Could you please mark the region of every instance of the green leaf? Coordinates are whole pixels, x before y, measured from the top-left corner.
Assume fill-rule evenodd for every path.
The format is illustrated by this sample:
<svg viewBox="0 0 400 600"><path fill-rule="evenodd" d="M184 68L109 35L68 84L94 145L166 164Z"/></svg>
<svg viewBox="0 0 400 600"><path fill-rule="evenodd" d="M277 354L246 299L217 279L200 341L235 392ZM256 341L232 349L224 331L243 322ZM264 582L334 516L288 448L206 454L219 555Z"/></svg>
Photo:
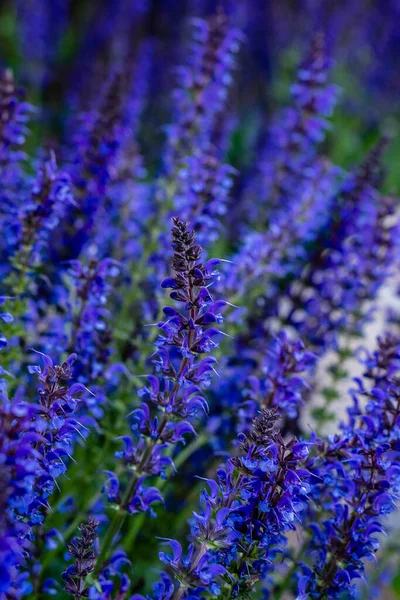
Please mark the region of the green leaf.
<svg viewBox="0 0 400 600"><path fill-rule="evenodd" d="M394 578L392 584L392 589L396 596L396 598L400 598L400 573L398 573Z"/></svg>
<svg viewBox="0 0 400 600"><path fill-rule="evenodd" d="M329 403L333 401L339 399L340 395L336 388L329 386L323 388L321 393L327 401Z"/></svg>

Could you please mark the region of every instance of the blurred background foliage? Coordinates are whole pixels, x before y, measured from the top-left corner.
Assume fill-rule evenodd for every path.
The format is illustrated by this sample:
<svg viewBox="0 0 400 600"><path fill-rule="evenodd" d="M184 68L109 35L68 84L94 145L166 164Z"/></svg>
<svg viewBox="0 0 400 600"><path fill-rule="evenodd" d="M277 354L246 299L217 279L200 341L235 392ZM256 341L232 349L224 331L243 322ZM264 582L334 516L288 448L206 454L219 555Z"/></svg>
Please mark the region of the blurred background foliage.
<svg viewBox="0 0 400 600"><path fill-rule="evenodd" d="M342 88L342 95L332 120L333 136L328 136L326 148L332 160L345 168L355 163L382 133L387 133L393 140L386 157L388 176L386 182L387 190L399 190L400 176L396 164L399 148L399 103L400 77L398 66L400 42L400 4L395 0L296 0L250 0L245 2L193 0L69 0L3 0L0 9L0 39L2 64L13 69L19 82L27 90L28 98L39 110L36 128L29 141L32 151L40 140L58 140L65 134L66 116L71 109L71 93L78 84L88 101L97 76L93 56L100 57L104 68L118 55L118 41L136 48L142 39L150 37L154 42L158 59L157 71L154 75L154 111L151 119L144 119L146 129L141 136L148 141L162 139L162 128L168 109L168 93L174 81L174 66L180 64L189 32L188 19L194 16L208 16L219 3L246 35L236 80L233 102L241 113L231 141L230 156L236 167L246 165L254 158L249 151L257 131L267 123L271 115L288 102L289 90L299 59L303 54L314 31L320 30L325 33L334 65L332 80ZM131 11L132 23L126 22L120 31L127 12ZM102 30L107 19L109 31L107 37ZM82 65L82 49L88 54Z"/></svg>

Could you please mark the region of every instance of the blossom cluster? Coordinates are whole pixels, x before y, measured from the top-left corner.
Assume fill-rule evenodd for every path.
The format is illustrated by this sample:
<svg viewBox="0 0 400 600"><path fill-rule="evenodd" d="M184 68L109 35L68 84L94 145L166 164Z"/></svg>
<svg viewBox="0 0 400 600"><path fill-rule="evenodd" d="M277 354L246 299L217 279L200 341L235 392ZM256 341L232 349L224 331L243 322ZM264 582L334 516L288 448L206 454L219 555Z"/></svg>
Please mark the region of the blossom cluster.
<svg viewBox="0 0 400 600"><path fill-rule="evenodd" d="M195 241L195 233L188 228L188 224L178 217L173 219L171 234L173 251L172 266L175 276L162 279L161 288L172 288L169 298L183 305L182 310L168 305L163 310L165 320L156 324L160 332L155 341L155 352L153 359L156 375L148 375L148 385L138 391L139 396L146 397L147 401L133 411L131 428L135 439L123 435L124 450L117 453L117 457L123 460L126 466L133 468L135 473L122 501L118 479L114 473L109 473L109 480L104 489L109 500L120 504L131 513L147 510L153 502L163 500L158 488L147 488L143 485L146 477L155 475L165 478L167 467L174 468L173 460L167 452L168 448L184 441L186 434L196 434L191 420L201 412L208 414L208 405L200 389L208 386L214 370L215 358L201 355L210 353L217 345L215 339L222 333L215 325L223 321L221 312L227 303L223 300L213 300L209 288L216 273L215 269L220 260L212 259L203 264L201 260L201 248ZM158 415L152 415L152 405L158 409Z"/></svg>

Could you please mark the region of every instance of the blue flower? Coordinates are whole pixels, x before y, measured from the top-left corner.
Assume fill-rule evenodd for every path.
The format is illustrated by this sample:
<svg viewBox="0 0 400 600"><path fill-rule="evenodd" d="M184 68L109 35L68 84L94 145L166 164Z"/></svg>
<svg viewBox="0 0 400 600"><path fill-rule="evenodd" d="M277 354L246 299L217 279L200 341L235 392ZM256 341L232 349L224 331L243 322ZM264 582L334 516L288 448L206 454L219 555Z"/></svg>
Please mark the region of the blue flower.
<svg viewBox="0 0 400 600"><path fill-rule="evenodd" d="M147 401L132 412L132 438L125 436L121 438L125 448L115 454L130 470L134 468L135 478L129 490L129 497L125 500L123 508L131 513L151 511L151 504L164 500L156 487L146 487L145 482L149 476L167 477L168 469L174 469L173 461L168 452L173 445L184 443L187 435L196 435L192 421L194 417L208 413L208 406L201 388L207 387L214 370L215 358L202 356L216 346L214 339L221 335L221 331L214 326L222 321L222 311L229 303L213 299L209 290L216 276L216 266L220 261L214 258L202 264L201 259L202 248L195 241L195 232L189 229L189 224L178 218L173 218L172 235L172 246L173 250L172 267L175 275L162 279L161 288L171 289L170 298L178 303L177 307L167 306L163 311L165 319L156 324L159 331L153 357L157 375L147 375L147 386L139 390L139 396ZM125 474L118 478L113 472L103 489L110 501L121 503L120 487L126 488Z"/></svg>
<svg viewBox="0 0 400 600"><path fill-rule="evenodd" d="M276 410L264 409L254 421L252 430L248 436L240 434L240 456L229 459L225 468L219 470L217 481L206 479L207 487L200 496L205 507L201 513L193 513L192 533L197 545L191 544L185 557L181 544L174 540L168 540L173 554L160 553L160 558L174 574L178 582L174 597L205 587L218 594L219 582L224 581L224 590L236 595L250 593L256 581L266 576L272 568L277 555L284 552L285 532L295 528L295 521L300 519L308 500L310 472L302 466L308 454L303 450L312 444L292 439L286 442L275 428L277 417ZM272 466L268 469L262 468L267 462Z"/></svg>
<svg viewBox="0 0 400 600"><path fill-rule="evenodd" d="M378 350L368 355L364 362L367 368L363 379L358 381L358 388L353 391L354 405L349 411L349 420L342 428L342 434L335 436L324 445L321 453L310 460L309 468L315 478L309 494L315 500L314 507L307 515L306 524L313 533L308 543L306 556L311 556L312 567L301 565L298 573L299 597L304 598L327 594L332 598L340 597L344 590L354 593L355 586L354 580L364 576L365 561L373 558L380 545L377 535L384 531L383 518L395 510L400 471L400 449L396 438L392 440L392 432L400 417L400 390L397 376L399 364L400 341L398 337L389 334L378 340ZM363 409L359 400L362 396L369 400Z"/></svg>

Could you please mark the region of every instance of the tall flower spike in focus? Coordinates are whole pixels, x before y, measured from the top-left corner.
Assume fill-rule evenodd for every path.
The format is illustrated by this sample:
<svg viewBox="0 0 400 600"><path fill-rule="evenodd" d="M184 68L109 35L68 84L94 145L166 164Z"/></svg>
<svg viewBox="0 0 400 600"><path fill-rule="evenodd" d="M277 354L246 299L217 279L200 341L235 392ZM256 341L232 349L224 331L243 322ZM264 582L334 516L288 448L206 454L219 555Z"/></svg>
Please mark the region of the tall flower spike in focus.
<svg viewBox="0 0 400 600"><path fill-rule="evenodd" d="M207 19L190 19L193 27L192 43L187 52L188 59L185 65L177 69L179 79L177 88L173 91L173 105L174 109L172 122L166 127L167 137L161 173L156 186L155 202L156 220L148 219L148 226L159 232L157 250L152 250L149 262L159 278L163 277L166 271L166 257L163 249L167 243L164 225L169 217L179 214L182 220L189 220L201 244L207 248L220 237L229 192L232 185L232 167L224 162L219 137L219 128L223 128L226 120L228 93L233 81L233 74L242 36L241 31L232 25L221 7ZM154 293L148 304L153 313L157 315L158 298ZM141 286L150 284L146 280Z"/></svg>
<svg viewBox="0 0 400 600"><path fill-rule="evenodd" d="M185 440L184 435L196 433L191 420L208 411L207 402L201 389L208 387L214 370L215 358L204 356L217 347L216 339L223 333L215 326L223 322L221 311L230 303L223 300L214 300L209 289L218 274L215 268L220 259L212 259L203 264L201 260L202 249L195 241L195 232L189 229L189 224L175 216L171 232L173 253L172 264L174 275L161 281L161 288L172 289L169 297L183 307L166 306L163 310L166 319L157 324L160 333L155 342L154 362L157 374L148 376L148 385L138 393L147 400L139 408L134 410L132 423L133 439L128 436L121 437L125 448L116 454L124 463L130 476L129 482L123 474L120 478L110 471L104 490L109 500L121 506L111 523L105 537L96 570L100 569L108 554L114 538L121 528L127 512L132 514L149 511L153 503L162 500L162 495L156 487L145 487L146 479L150 477L167 477L167 469L174 468L172 453L173 447Z"/></svg>
<svg viewBox="0 0 400 600"><path fill-rule="evenodd" d="M229 591L228 597L246 597L255 590L258 582L266 581L268 577L276 568L277 562L284 563L287 552L287 533L296 529L309 502L310 481L311 475L305 464L314 441L302 441L295 437L285 440L276 428L277 410L263 408L254 420L252 430L249 435L238 435L241 446L240 457L231 459L244 480L248 480L248 484L243 486L242 508L238 510L238 519L233 521L238 534L235 554L227 553L226 559L226 568L230 576L226 581L226 587Z"/></svg>
<svg viewBox="0 0 400 600"><path fill-rule="evenodd" d="M38 375L41 384L38 401L34 404L21 399L18 391L13 399L8 398L4 381L0 381L0 477L3 483L0 501L0 528L1 532L0 555L4 569L0 577L0 595L4 592L9 598L19 598L21 593L28 593L32 586L32 575L36 582L40 571L40 564L35 564L36 554L41 554L45 540L44 531L41 526L49 511L49 499L55 488L57 478L66 472L68 458L72 456L72 447L78 435L83 436L85 417L77 418L78 407L82 401L78 397L84 389L82 385L68 383L72 376L71 366L76 355L72 355L61 365L54 365L48 356L42 355L45 365L43 370L36 365L29 368L30 372ZM0 375L5 374L0 368Z"/></svg>

